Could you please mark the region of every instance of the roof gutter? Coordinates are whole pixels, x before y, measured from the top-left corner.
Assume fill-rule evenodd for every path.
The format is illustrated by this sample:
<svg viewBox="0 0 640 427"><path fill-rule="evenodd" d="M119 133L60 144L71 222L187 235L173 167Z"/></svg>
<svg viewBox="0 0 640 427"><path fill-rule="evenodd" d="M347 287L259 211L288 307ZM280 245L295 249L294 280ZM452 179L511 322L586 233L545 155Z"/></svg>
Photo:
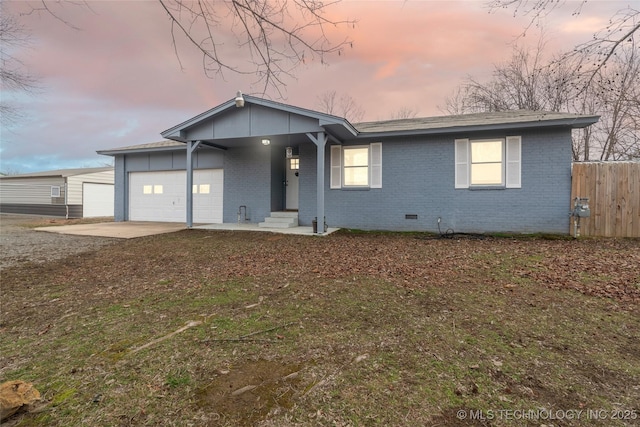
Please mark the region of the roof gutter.
<svg viewBox="0 0 640 427"><path fill-rule="evenodd" d="M357 139L401 136L430 135L437 135L468 132L491 131L518 130L540 128L563 127L570 127L571 129L582 128L589 126L595 123L599 120L600 116L585 116L568 119L547 120L543 121L531 122L504 123L454 126L425 129L418 129L391 131L377 131L372 132L362 131L358 132Z"/></svg>
<svg viewBox="0 0 640 427"><path fill-rule="evenodd" d="M153 151L153 152L164 151L171 151L184 150L184 146L174 145L175 146L159 147L154 147L133 149L123 150L116 149L112 150L99 150L95 153L102 155L113 156L121 154L128 154L143 153Z"/></svg>

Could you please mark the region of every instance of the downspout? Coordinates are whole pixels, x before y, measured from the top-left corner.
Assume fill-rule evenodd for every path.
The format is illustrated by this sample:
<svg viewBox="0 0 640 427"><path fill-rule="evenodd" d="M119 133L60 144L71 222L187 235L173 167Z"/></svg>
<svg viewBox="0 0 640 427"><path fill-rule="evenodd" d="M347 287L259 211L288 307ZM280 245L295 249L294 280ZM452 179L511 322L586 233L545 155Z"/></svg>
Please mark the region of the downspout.
<svg viewBox="0 0 640 427"><path fill-rule="evenodd" d="M65 219L69 219L69 215L68 196L68 185L67 178L64 178L65 182L64 183L64 201L66 214L65 215Z"/></svg>

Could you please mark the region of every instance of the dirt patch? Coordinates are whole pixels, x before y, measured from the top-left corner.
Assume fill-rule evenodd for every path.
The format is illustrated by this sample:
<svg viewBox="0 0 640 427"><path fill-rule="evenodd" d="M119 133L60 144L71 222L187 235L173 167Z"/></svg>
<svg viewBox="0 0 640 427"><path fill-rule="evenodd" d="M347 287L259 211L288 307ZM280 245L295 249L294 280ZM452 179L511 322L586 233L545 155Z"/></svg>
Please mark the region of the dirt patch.
<svg viewBox="0 0 640 427"><path fill-rule="evenodd" d="M302 382L301 365L297 363L292 364L261 359L254 361L249 361L229 369L218 370L215 374L216 378L196 392L197 406L209 413L215 414L214 420L219 417L221 424L234 424L240 426L251 426L264 419L269 415L276 415L284 410L292 409L295 401L305 390L301 387Z"/></svg>

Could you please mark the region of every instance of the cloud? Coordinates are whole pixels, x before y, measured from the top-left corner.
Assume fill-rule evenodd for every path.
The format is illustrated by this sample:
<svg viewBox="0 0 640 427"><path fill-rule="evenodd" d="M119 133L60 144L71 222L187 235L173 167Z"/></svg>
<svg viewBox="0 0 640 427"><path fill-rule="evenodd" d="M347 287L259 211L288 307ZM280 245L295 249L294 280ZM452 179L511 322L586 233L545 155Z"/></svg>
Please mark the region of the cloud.
<svg viewBox="0 0 640 427"><path fill-rule="evenodd" d="M234 97L237 90L256 95L263 94L257 76L226 72L211 79L203 75L201 55L178 35L175 39L182 67L176 57L169 22L163 8L155 1L132 2L89 2L89 8L62 3L57 12L81 30L74 30L45 14L28 16L24 22L32 28L34 45L20 56L32 73L39 76L42 92L33 97L3 93L3 99L10 99L20 106L27 117L8 131L3 129L1 150L3 167L17 165L24 170L30 165L34 168L102 160L94 151L159 140L161 131ZM513 41L536 43L534 33L517 40L528 18L512 16L512 11L489 13L479 2L417 1L345 1L331 6L326 17L333 19L356 18L356 28L325 26L330 40L352 39L354 48L346 47L340 54L326 56L327 66L315 58L293 70L294 77L285 81L283 101L306 108L316 108L318 96L329 89L351 96L365 111L365 120L385 119L400 108L411 108L423 115L439 114L438 107L467 74L480 78L490 76L493 65L509 58ZM603 9L617 9L608 3L595 5L595 13L574 18L553 14L554 32L564 36L551 38L551 48L570 48L584 31L597 25L597 16L608 16ZM237 45L237 38L230 31L229 20L216 29L221 51L231 63L245 67L251 60ZM30 3L4 1L13 10L29 8ZM274 91L265 96L280 100Z"/></svg>
<svg viewBox="0 0 640 427"><path fill-rule="evenodd" d="M590 16L580 20L573 20L565 22L560 28L562 32L570 34L576 34L582 36L589 35L593 34L602 29L606 27L608 20L601 17Z"/></svg>

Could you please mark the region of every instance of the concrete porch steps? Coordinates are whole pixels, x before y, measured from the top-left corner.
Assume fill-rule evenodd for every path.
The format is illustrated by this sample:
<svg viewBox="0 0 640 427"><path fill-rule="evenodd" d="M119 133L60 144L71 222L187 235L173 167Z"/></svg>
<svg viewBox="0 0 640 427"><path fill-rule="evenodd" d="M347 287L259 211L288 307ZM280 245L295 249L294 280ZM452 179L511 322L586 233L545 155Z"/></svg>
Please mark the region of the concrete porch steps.
<svg viewBox="0 0 640 427"><path fill-rule="evenodd" d="M271 212L270 217L265 218L265 221L258 224L259 227L266 228L292 228L298 226L298 212L289 212L282 211L278 212Z"/></svg>

